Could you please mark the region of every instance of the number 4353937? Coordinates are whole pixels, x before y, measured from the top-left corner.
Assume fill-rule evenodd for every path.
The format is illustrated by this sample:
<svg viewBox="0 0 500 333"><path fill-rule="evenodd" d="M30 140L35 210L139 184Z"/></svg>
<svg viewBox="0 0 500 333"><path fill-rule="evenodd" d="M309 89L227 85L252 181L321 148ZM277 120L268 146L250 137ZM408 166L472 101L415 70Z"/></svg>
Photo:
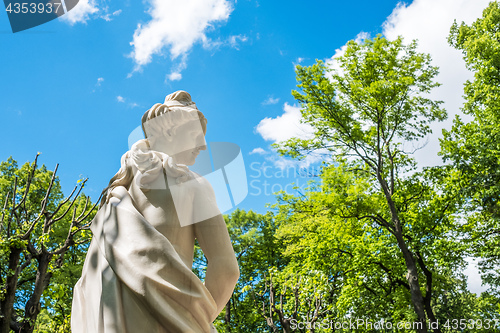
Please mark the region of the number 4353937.
<svg viewBox="0 0 500 333"><path fill-rule="evenodd" d="M455 330L459 329L462 330L467 328L470 329L496 329L500 328L497 325L500 320L496 319L491 320L489 319L480 320L482 319L473 320L475 319L449 319L445 321L443 326L446 328Z"/></svg>
<svg viewBox="0 0 500 333"><path fill-rule="evenodd" d="M34 14L36 13L43 14L41 13L48 14L52 13L59 14L59 10L63 11L62 3L9 3L6 8L6 10L10 15L11 13L18 14L29 14L27 13Z"/></svg>

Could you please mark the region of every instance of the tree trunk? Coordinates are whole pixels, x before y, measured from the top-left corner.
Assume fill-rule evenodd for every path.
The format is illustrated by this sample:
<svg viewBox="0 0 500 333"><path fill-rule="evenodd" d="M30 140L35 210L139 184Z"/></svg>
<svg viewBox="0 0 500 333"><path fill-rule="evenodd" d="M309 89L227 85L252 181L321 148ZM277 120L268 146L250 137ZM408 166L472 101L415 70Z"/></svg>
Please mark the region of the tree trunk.
<svg viewBox="0 0 500 333"><path fill-rule="evenodd" d="M37 274L35 282L35 287L32 295L26 304L25 309L25 313L20 333L33 333L34 327L37 317L40 312L41 308L40 300L43 292L49 284L50 280L52 276L52 273L47 273L48 268L52 255L48 253L42 253L38 259L38 265Z"/></svg>
<svg viewBox="0 0 500 333"><path fill-rule="evenodd" d="M9 333L11 329L11 324L13 312L13 308L15 299L15 293L17 288L18 276L20 272L18 268L19 268L20 255L22 253L22 249L15 248L11 248L10 250L7 276L5 286L5 298L0 302L1 310L1 315L4 316L0 318L0 333Z"/></svg>
<svg viewBox="0 0 500 333"><path fill-rule="evenodd" d="M418 271L415 259L408 247L403 237L403 233L398 213L393 200L386 181L378 174L378 180L384 192L389 207L394 228L394 233L399 247L403 255L407 269L407 278L410 289L411 299L416 314L421 327L417 327L417 332L428 332L427 327L425 308L424 300L420 288L418 275Z"/></svg>
<svg viewBox="0 0 500 333"><path fill-rule="evenodd" d="M431 323L438 321L435 316L431 305L432 293L432 272L427 268L419 251L417 251L417 257L418 263L424 273L426 277L426 294L424 298L425 309L428 317ZM436 333L442 333L438 326L437 328L432 330Z"/></svg>
<svg viewBox="0 0 500 333"><path fill-rule="evenodd" d="M425 309L424 300L420 288L417 267L413 256L403 239L400 226L396 229L395 234L397 239L398 245L404 257L407 269L407 277L408 283L410 287L411 298L413 305L415 313L417 314L418 320L421 324L421 327L417 328L417 332L427 332L427 327Z"/></svg>
<svg viewBox="0 0 500 333"><path fill-rule="evenodd" d="M231 332L230 324L231 312L231 299L226 303L225 312L224 320L225 322L229 333L230 332Z"/></svg>

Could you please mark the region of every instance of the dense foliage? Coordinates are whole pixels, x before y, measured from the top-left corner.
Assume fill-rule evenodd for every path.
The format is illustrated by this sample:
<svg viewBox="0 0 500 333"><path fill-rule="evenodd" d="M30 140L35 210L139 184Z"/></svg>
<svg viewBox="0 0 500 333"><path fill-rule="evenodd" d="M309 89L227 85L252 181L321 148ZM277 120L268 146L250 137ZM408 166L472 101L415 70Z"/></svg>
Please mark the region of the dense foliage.
<svg viewBox="0 0 500 333"><path fill-rule="evenodd" d="M0 199L2 206L0 225L0 332L8 333L12 330L19 333L40 332L70 332L69 322L73 286L81 274L81 268L90 234L86 229L94 213L94 208L87 197L80 193L86 181L82 179L70 195L64 198L56 171L50 171L44 166L37 166L38 155L34 162L18 167L17 162L11 158L0 164Z"/></svg>
<svg viewBox="0 0 500 333"><path fill-rule="evenodd" d="M467 67L474 72L474 80L466 82L464 91L465 103L462 111L473 119L466 123L458 115L454 120L453 128L449 131L444 131L444 138L441 143L443 156L446 161L450 161L459 173L457 179L463 186L463 194L468 200L466 215L471 232L469 240L473 250L472 255L482 258L480 265L485 281L494 287L496 295L500 286L500 275L499 271L500 257L500 125L500 4L494 1L484 11L482 17L469 26L463 23L459 25L455 22L451 29L449 40L451 45L462 51Z"/></svg>

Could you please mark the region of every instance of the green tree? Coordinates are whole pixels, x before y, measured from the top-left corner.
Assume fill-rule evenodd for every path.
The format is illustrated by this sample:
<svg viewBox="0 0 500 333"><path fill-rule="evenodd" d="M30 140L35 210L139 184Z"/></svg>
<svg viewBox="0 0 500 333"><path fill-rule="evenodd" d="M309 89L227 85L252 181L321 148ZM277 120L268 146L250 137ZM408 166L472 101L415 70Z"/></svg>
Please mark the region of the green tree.
<svg viewBox="0 0 500 333"><path fill-rule="evenodd" d="M240 268L240 278L231 298L215 323L220 332L291 332L293 327L293 320L305 320L311 322L316 322L323 318L328 306L324 296L329 285L326 281L326 275L319 271L306 271L288 267L288 261L283 255L283 244L276 236L276 231L280 223L270 211L265 215L257 214L251 211L246 212L237 209L231 215L225 216L228 227Z"/></svg>
<svg viewBox="0 0 500 333"><path fill-rule="evenodd" d="M471 243L474 251L471 255L482 257L480 265L484 280L493 286L500 287L500 275L497 270L500 262L500 126L500 4L495 0L483 11L483 15L470 25L454 23L450 30L449 43L455 48L462 51L467 68L474 73L474 80L465 82L464 89L465 104L461 110L473 120L465 123L457 114L451 131L443 131L444 137L441 141L441 153L445 161L449 161L459 172L457 179L463 186L462 195L466 201L465 212L469 222Z"/></svg>
<svg viewBox="0 0 500 333"><path fill-rule="evenodd" d="M313 127L315 136L307 141L295 138L277 145L279 152L292 157L300 157L315 149L328 149L336 162L356 162L354 167L365 173L372 189L380 194L379 205L369 214L358 216L369 221L392 236L403 261L409 293L417 321L421 323L420 332L427 332L427 316L432 323L437 320L432 307L435 269L440 266L426 249L432 247L432 240L441 238L455 226L450 214L454 208L452 195L433 203L435 211L426 211L419 192L431 191L422 179L406 176L415 166L414 158L404 148L405 142L415 142L431 133L429 122L446 119L446 112L439 106L441 102L429 99L426 95L439 84L433 81L439 70L432 66L430 56L416 51L417 45L415 41L405 46L401 38L391 41L379 36L373 39L366 39L361 44L350 40L343 55L335 59L340 69L336 71L326 66L320 61L309 67L296 66L299 91L293 91L293 95L302 105L302 120Z"/></svg>
<svg viewBox="0 0 500 333"><path fill-rule="evenodd" d="M322 315L316 322L322 324L324 320L339 324L349 318L370 323L383 321L389 323L414 322L416 318L412 308L408 282L405 278L406 266L396 239L390 232L373 221L369 216L388 216L384 195L373 183L360 166L352 163L340 163L323 168L321 175L321 185L312 188L300 195L281 194L276 220L281 221L275 237L285 246L283 255L288 265L282 270L289 275L303 276L310 272L320 272L326 279L315 284L317 290L322 290ZM407 229L405 234L411 248L418 252L416 256L418 261L424 261L419 275L425 283L425 297L432 295L432 307L436 318L443 325L449 318L465 318L472 320L493 318L482 315L492 308L466 290L466 278L458 273L464 265L463 255L466 245L456 241L464 233L451 215L450 200L444 186L454 186L440 173L447 174L447 169L435 168L408 176L405 183L407 197L397 198L400 215ZM307 315L307 307L299 307L299 318ZM366 325L354 331L372 332ZM323 328L314 332L331 331ZM294 305L291 299L288 308ZM310 296L315 291L308 290ZM306 298L301 293L299 299ZM451 330L441 327L446 332ZM427 229L430 224L435 227Z"/></svg>
<svg viewBox="0 0 500 333"><path fill-rule="evenodd" d="M398 312L407 310L405 292L408 285L404 278L404 261L397 251L397 246L389 233L365 221L364 216L374 212L370 207L380 207L380 196L373 192L370 184L363 173L354 172L345 165L324 167L321 175L322 183L319 189L311 189L298 196L283 193L280 197L278 219L282 221L276 235L279 241L286 246L284 253L290 262L286 270L301 275L311 272L320 272L326 276L326 283L318 284L324 288L325 302L325 311L320 321L327 319L339 322L348 317L373 321L400 318ZM397 300L403 297L403 304Z"/></svg>
<svg viewBox="0 0 500 333"><path fill-rule="evenodd" d="M276 226L271 213L264 215L253 212L237 209L229 215L224 216L233 245L240 269L240 277L232 296L224 309L214 324L220 332L263 332L268 331L266 319L262 314L259 300L256 299L255 290L261 290L270 269L275 268L281 269L284 265L281 254L281 245L277 243L274 237ZM200 248L195 246L194 271L202 280L205 276L206 260Z"/></svg>
<svg viewBox="0 0 500 333"><path fill-rule="evenodd" d="M86 244L89 240L90 232L86 230L94 213L95 205L90 204L90 198L80 194L87 180L81 180L68 197L64 198L57 175L57 165L54 172L47 170L45 166L37 167L38 154L33 163L26 163L21 167L11 158L0 164L0 200L3 205L0 222L0 332L7 333L11 331L26 333L33 332L37 319L42 307L57 317L51 321L52 332L58 331L55 326L55 320L59 319L64 331L69 331L68 321L72 287L80 273Z"/></svg>

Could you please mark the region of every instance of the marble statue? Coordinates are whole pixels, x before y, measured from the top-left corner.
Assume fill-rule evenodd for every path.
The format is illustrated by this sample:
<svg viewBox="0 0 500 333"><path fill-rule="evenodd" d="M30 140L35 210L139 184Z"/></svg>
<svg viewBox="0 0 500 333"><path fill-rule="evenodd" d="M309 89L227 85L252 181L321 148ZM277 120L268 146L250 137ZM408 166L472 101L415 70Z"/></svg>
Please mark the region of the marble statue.
<svg viewBox="0 0 500 333"><path fill-rule="evenodd" d="M187 92L179 91L167 96L163 104L156 104L142 116L142 124L146 139L140 140L126 153L122 156L120 169L103 192L101 206L91 225L93 236L83 268L82 276L75 286L72 308L71 325L73 333L150 333L177 332L194 333L217 332L212 323L230 298L239 276L239 270L226 225L216 205L213 189L203 177L189 170L188 166L193 165L200 150L206 149L205 135L207 121ZM195 239L197 240L207 260L206 276L203 283L192 271Z"/></svg>

